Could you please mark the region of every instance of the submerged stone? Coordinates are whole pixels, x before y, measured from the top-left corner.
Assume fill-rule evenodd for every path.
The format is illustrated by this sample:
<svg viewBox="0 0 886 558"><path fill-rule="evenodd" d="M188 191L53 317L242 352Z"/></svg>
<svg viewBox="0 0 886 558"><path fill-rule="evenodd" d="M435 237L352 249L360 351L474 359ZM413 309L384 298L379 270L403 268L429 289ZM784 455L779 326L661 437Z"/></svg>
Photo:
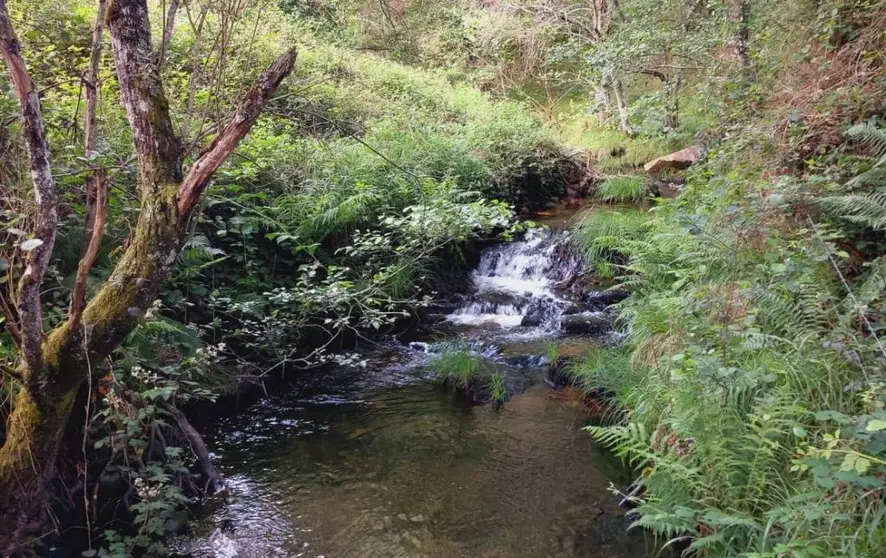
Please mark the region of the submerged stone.
<svg viewBox="0 0 886 558"><path fill-rule="evenodd" d="M579 334L597 334L605 332L611 329L612 325L609 319L597 313L585 312L583 313L566 315L561 318L560 326L566 333Z"/></svg>

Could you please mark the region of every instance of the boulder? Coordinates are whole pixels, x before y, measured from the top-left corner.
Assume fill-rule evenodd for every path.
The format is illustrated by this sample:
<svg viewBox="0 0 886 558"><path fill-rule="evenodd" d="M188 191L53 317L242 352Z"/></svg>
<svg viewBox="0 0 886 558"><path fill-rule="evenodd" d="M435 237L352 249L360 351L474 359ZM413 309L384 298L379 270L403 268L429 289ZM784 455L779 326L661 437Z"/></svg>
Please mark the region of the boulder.
<svg viewBox="0 0 886 558"><path fill-rule="evenodd" d="M585 312L585 313L566 315L561 318L560 327L564 332L574 334L585 334L589 335L602 333L611 329L611 324L609 319L598 313Z"/></svg>
<svg viewBox="0 0 886 558"><path fill-rule="evenodd" d="M704 149L698 145L694 145L673 153L660 157L649 162L644 165L644 169L648 172L653 173L658 173L667 170L682 170L698 162L704 156Z"/></svg>
<svg viewBox="0 0 886 558"><path fill-rule="evenodd" d="M521 327L539 327L546 323L553 320L557 312L556 302L549 298L539 299L534 301L526 308L526 312L521 321Z"/></svg>
<svg viewBox="0 0 886 558"><path fill-rule="evenodd" d="M654 179L651 184L651 189L655 197L666 198L673 198L677 196L685 183L685 178L678 178L672 177L666 180L658 179Z"/></svg>
<svg viewBox="0 0 886 558"><path fill-rule="evenodd" d="M590 310L602 310L611 305L619 302L627 298L631 295L628 291L621 289L614 289L603 291L592 291L585 294L583 298L583 302Z"/></svg>
<svg viewBox="0 0 886 558"><path fill-rule="evenodd" d="M570 315L579 313L585 310L581 306L575 303L570 303L562 312L563 315Z"/></svg>

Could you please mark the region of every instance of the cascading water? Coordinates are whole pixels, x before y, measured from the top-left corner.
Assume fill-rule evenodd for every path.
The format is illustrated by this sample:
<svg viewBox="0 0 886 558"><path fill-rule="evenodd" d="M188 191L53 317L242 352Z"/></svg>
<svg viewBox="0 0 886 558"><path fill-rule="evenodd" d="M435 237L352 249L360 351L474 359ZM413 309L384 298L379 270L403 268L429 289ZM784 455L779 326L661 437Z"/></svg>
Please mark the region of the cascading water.
<svg viewBox="0 0 886 558"><path fill-rule="evenodd" d="M504 329L531 328L540 333L554 331L560 328L561 320L565 314L580 312L579 297L570 291L570 282L586 271L579 256L571 249L568 232L533 229L526 233L525 239L489 248L483 252L478 266L471 274L473 290L447 318L451 322L470 326L495 325Z"/></svg>

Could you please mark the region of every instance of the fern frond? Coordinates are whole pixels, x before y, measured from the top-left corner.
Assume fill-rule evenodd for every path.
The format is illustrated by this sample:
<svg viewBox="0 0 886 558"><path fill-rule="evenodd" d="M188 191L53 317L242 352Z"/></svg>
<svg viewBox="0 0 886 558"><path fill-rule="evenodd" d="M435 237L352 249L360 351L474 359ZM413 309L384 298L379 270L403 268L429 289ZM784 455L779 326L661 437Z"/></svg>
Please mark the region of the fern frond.
<svg viewBox="0 0 886 558"><path fill-rule="evenodd" d="M886 230L886 192L872 192L865 194L853 194L837 196L829 196L818 200L818 204L833 214L849 221L875 230Z"/></svg>
<svg viewBox="0 0 886 558"><path fill-rule="evenodd" d="M886 129L880 128L876 120L872 120L867 122L857 124L851 127L847 132L847 136L863 146L871 149L875 157L886 157Z"/></svg>

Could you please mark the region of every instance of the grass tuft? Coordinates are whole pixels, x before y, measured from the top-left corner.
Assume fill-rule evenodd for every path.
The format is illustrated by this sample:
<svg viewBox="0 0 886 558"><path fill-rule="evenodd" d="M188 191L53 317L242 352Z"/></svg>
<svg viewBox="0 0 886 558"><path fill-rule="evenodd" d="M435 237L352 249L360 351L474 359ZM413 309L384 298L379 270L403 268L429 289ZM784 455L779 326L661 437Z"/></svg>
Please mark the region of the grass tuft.
<svg viewBox="0 0 886 558"><path fill-rule="evenodd" d="M480 375L485 371L486 365L483 357L465 347L455 347L447 350L429 364L430 368L443 383L463 390L468 389L476 382Z"/></svg>
<svg viewBox="0 0 886 558"><path fill-rule="evenodd" d="M493 403L498 405L503 404L507 397L507 391L503 375L499 372L495 372L490 376L489 383L490 397Z"/></svg>
<svg viewBox="0 0 886 558"><path fill-rule="evenodd" d="M607 179L596 186L595 197L602 201L610 203L616 203L637 202L646 198L648 194L648 190L646 182L643 177L627 176L618 176Z"/></svg>

